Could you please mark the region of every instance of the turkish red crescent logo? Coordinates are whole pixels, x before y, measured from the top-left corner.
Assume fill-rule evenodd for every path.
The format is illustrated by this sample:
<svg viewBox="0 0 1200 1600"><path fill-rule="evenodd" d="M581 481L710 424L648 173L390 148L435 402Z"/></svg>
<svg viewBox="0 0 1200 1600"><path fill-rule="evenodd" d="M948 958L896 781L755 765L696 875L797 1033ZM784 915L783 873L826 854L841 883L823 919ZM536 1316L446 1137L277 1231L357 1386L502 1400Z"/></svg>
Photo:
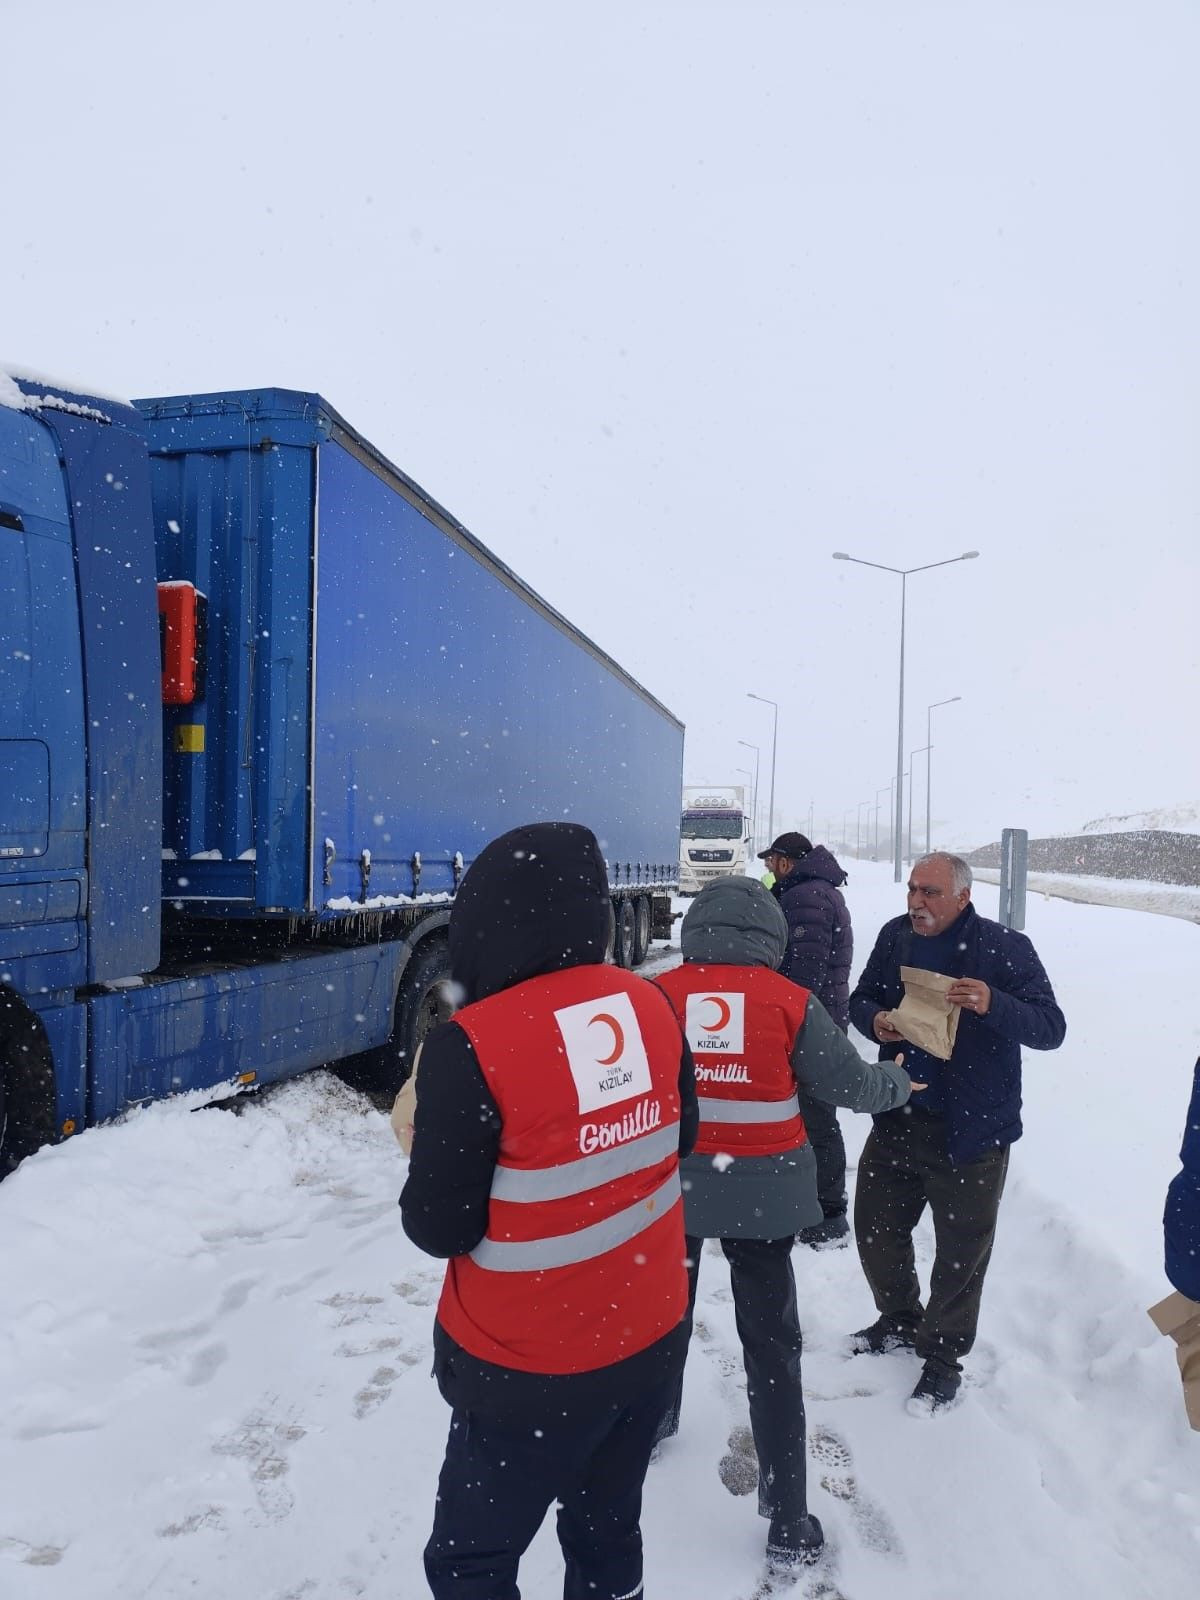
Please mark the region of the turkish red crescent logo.
<svg viewBox="0 0 1200 1600"><path fill-rule="evenodd" d="M726 1001L715 995L711 995L702 998L701 1003L714 1004L718 1010L718 1021L712 1025L700 1024L705 1031L716 1032L724 1030L730 1022L731 1016L731 1009Z"/></svg>
<svg viewBox="0 0 1200 1600"><path fill-rule="evenodd" d="M611 1055L598 1058L598 1064L604 1066L615 1064L621 1056L625 1047L625 1039L623 1029L619 1023L611 1014L601 1013L590 1019L588 1026L603 1024L609 1027L613 1034L614 1048Z"/></svg>

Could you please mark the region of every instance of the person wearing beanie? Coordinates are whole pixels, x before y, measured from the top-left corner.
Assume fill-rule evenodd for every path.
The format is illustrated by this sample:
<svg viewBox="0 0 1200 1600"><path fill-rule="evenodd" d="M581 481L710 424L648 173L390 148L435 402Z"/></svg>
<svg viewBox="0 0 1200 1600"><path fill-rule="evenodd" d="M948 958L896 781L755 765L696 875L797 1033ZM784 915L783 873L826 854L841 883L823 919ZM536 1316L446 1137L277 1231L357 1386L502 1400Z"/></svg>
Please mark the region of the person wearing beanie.
<svg viewBox="0 0 1200 1600"><path fill-rule="evenodd" d="M817 996L843 1033L849 1031L849 982L853 953L851 917L841 890L848 876L826 846L814 845L802 832L783 833L760 855L775 878L771 886L788 922L788 947L779 971ZM818 1191L822 1212L820 1220L799 1233L799 1241L813 1248L844 1247L849 1235L845 1145L834 1107L801 1090L801 1107L817 1162Z"/></svg>
<svg viewBox="0 0 1200 1600"><path fill-rule="evenodd" d="M769 891L750 878L730 877L709 883L694 900L681 926L682 964L655 979L674 1007L693 1058L701 1125L694 1152L681 1162L689 1270L689 1323L694 1305L703 1240L717 1237L729 1263L759 1472L759 1510L768 1520L768 1568L782 1573L819 1559L824 1539L820 1523L806 1508L805 1415L801 1381L801 1337L791 1256L795 1233L821 1219L815 1159L798 1099L798 1091L869 1114L894 1109L906 1102L913 1086L898 1063L865 1063L816 997L777 972L789 939L786 917ZM678 1429L682 1381L658 1437L666 1438Z"/></svg>
<svg viewBox="0 0 1200 1600"><path fill-rule="evenodd" d="M469 868L454 901L449 927L450 974L465 1001L452 1020L429 1031L422 1048L408 1176L400 1200L404 1230L421 1250L448 1261L434 1331L434 1376L453 1413L424 1568L434 1600L516 1600L518 1561L555 1501L568 1600L616 1600L642 1593L641 1493L658 1425L680 1380L689 1332L679 1158L692 1149L698 1120L691 1058L671 1008L653 984L605 963L612 913L605 864L596 838L586 827L558 822L519 827L488 845Z"/></svg>

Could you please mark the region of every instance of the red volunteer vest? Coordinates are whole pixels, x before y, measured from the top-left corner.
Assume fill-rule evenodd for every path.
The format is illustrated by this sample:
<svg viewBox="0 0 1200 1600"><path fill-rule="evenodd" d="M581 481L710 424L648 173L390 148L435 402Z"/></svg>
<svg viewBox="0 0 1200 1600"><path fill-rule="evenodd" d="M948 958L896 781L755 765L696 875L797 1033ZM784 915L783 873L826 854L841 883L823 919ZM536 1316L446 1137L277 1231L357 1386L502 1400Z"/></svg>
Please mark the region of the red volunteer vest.
<svg viewBox="0 0 1200 1600"><path fill-rule="evenodd" d="M795 1149L807 1139L790 1058L807 1009L810 992L766 968L719 964L684 964L656 977L655 982L666 993L678 1017L693 1056L701 1120L696 1152L701 1154L772 1155Z"/></svg>
<svg viewBox="0 0 1200 1600"><path fill-rule="evenodd" d="M476 1358L518 1370L554 1374L578 1373L611 1365L650 1346L676 1326L686 1311L685 1249L678 1167L680 1034L670 1010L651 984L611 966L581 966L527 981L457 1012L454 1020L468 1035L503 1122L485 1237L472 1253L449 1261L437 1316L447 1333Z"/></svg>

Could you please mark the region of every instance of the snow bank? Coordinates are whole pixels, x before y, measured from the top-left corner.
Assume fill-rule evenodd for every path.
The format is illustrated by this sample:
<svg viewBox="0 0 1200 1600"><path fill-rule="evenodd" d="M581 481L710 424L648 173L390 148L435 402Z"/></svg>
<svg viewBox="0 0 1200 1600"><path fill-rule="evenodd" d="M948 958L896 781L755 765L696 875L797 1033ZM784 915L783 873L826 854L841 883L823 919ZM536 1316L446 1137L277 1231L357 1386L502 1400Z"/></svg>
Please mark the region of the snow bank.
<svg viewBox="0 0 1200 1600"><path fill-rule="evenodd" d="M1098 906L1119 907L1200 922L1200 887L1168 885L1148 880L1116 879L1083 875L1036 873L1030 872L1027 883L1028 893L1057 897ZM976 881L998 884L1001 876L996 869L973 868Z"/></svg>

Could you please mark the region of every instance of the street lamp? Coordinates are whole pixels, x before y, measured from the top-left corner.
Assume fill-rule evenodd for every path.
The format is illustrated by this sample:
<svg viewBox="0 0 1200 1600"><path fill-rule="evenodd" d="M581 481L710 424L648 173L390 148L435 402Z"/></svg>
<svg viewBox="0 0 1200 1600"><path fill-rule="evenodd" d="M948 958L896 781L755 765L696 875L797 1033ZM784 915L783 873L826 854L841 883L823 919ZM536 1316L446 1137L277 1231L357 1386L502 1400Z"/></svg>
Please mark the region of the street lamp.
<svg viewBox="0 0 1200 1600"><path fill-rule="evenodd" d="M773 731L771 755L771 772L769 810L769 843L773 843L775 838L774 817L775 778L776 762L778 707L777 703L753 692L747 692L749 697L773 707Z"/></svg>
<svg viewBox="0 0 1200 1600"><path fill-rule="evenodd" d="M861 813L863 806L870 807L872 803L871 801L858 802L858 811L857 824L858 836L856 846L856 857L861 859Z"/></svg>
<svg viewBox="0 0 1200 1600"><path fill-rule="evenodd" d="M752 838L757 842L757 837L753 820L755 813L757 794L756 782L753 774L749 769L735 768L736 772L746 775L751 781L751 815L752 819L751 832Z"/></svg>
<svg viewBox="0 0 1200 1600"><path fill-rule="evenodd" d="M897 760L895 790L896 821L894 831L894 882L902 882L901 843L903 795L904 693L906 608L906 591L907 577L919 572L978 557L979 551L967 551L955 557L909 569L900 569L854 557L844 552L833 552L833 558L884 570L902 577L902 589L899 673Z"/></svg>
<svg viewBox="0 0 1200 1600"><path fill-rule="evenodd" d="M888 784L876 790L874 807L875 815L875 826L874 859L878 860L879 846L879 796L885 792L890 793L892 785L890 779Z"/></svg>
<svg viewBox="0 0 1200 1600"><path fill-rule="evenodd" d="M927 793L926 816L926 853L930 853L931 847L931 753L932 747L931 724L931 712L938 707L961 701L962 696L954 696L942 701L936 702L927 707Z"/></svg>
<svg viewBox="0 0 1200 1600"><path fill-rule="evenodd" d="M759 792L759 779L760 751L758 746L747 741L738 739L738 743L754 751L756 762L754 773L752 811L754 841L758 843L758 822L757 803Z"/></svg>
<svg viewBox="0 0 1200 1600"><path fill-rule="evenodd" d="M854 807L850 807L843 813L842 822L842 847L844 851L848 849L848 818L854 811Z"/></svg>
<svg viewBox="0 0 1200 1600"><path fill-rule="evenodd" d="M908 774L909 786L908 795L907 857L910 865L913 859L912 837L913 819L913 773L915 766L914 756L921 753L927 753L928 747L924 747L910 753L910 764Z"/></svg>

